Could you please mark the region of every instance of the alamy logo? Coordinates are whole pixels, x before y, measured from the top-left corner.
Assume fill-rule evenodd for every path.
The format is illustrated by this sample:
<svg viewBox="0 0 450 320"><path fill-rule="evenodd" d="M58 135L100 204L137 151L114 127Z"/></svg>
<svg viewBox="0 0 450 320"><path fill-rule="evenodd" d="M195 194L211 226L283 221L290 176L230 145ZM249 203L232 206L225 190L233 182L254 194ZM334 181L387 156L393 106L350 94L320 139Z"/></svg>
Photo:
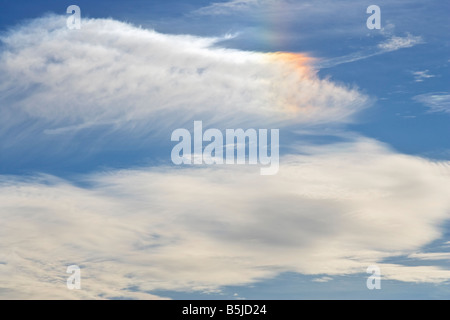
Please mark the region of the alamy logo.
<svg viewBox="0 0 450 320"><path fill-rule="evenodd" d="M366 12L372 15L367 19L366 24L368 29L381 29L381 10L379 6L375 5L371 5L367 8Z"/></svg>
<svg viewBox="0 0 450 320"><path fill-rule="evenodd" d="M81 29L81 10L79 6L75 5L71 5L66 9L67 14L71 14L70 15L67 19L66 24L68 29Z"/></svg>
<svg viewBox="0 0 450 320"><path fill-rule="evenodd" d="M367 268L366 272L372 275L368 277L368 278L366 282L367 288L370 290L375 290L373 289L380 290L381 288L381 271L379 267L375 265L372 265Z"/></svg>
<svg viewBox="0 0 450 320"><path fill-rule="evenodd" d="M80 290L81 288L81 271L79 266L75 265L72 265L67 267L66 273L71 274L67 279L66 283L69 290L75 290L73 289Z"/></svg>
<svg viewBox="0 0 450 320"><path fill-rule="evenodd" d="M225 134L225 145L223 133L217 129L207 129L204 133L202 121L194 121L193 153L192 150L192 139L191 134L187 129L181 128L174 130L171 136L171 140L180 142L172 148L171 158L173 163L177 165L186 164L192 164L196 165L207 164L245 164L247 163L253 165L259 164L263 166L260 170L261 175L273 175L277 173L279 168L279 129L270 129L270 147L269 149L268 133L268 129L248 129L245 131L242 129L226 129ZM210 143L203 148L203 142L208 142ZM225 162L224 159L224 148L225 150ZM245 153L248 149L248 155Z"/></svg>

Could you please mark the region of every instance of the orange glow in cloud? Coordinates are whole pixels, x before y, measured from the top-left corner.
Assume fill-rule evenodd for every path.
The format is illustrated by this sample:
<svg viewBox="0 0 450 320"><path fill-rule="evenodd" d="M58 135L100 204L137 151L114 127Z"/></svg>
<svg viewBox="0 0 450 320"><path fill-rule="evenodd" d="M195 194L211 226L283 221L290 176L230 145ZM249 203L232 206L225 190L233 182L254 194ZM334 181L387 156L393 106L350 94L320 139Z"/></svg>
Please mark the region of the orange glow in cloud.
<svg viewBox="0 0 450 320"><path fill-rule="evenodd" d="M266 54L268 58L271 62L281 62L287 64L293 68L298 70L302 74L306 75L312 72L310 65L315 59L301 53L281 52L275 52L271 53Z"/></svg>
<svg viewBox="0 0 450 320"><path fill-rule="evenodd" d="M265 55L270 63L279 65L282 78L290 78L295 77L297 82L308 81L316 77L314 69L310 66L315 59L301 53L281 52L265 53ZM291 116L297 116L301 113L305 118L312 114L314 109L309 100L304 98L298 91L302 86L283 87L284 81L280 79L279 83L273 83L277 88L276 92L283 92L282 99L280 96L277 100L284 111Z"/></svg>

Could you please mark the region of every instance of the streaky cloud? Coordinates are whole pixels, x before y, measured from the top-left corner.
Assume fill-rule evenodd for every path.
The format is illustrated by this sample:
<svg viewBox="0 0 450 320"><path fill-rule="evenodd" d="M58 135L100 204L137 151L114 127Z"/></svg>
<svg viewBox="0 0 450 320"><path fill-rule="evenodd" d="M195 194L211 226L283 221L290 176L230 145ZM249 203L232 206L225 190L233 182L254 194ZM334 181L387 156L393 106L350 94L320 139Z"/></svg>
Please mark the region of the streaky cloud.
<svg viewBox="0 0 450 320"><path fill-rule="evenodd" d="M443 236L440 225L449 219L450 200L447 192L450 186L449 162L434 163L416 157L397 154L374 140L360 139L325 149L312 146L301 155L290 155L283 158L279 173L275 176L259 176L257 168L247 167L234 168L217 166L175 169L170 167L143 168L95 173L83 177L85 187L76 186L68 181L47 176L31 179L2 176L0 186L0 222L7 227L0 234L0 280L9 298L39 297L52 299L60 291L65 298L112 298L120 296L140 298L158 298L150 294L156 290L199 291L220 291L223 286L249 284L287 272L328 277L365 273L367 266L375 264L380 267L384 279L416 283L442 283L450 280L450 269L430 264L432 256L416 254L425 246ZM71 292L65 289L65 267L73 264L80 265L83 276L81 292ZM387 258L406 255L429 262L424 265L412 266L383 262Z"/></svg>
<svg viewBox="0 0 450 320"><path fill-rule="evenodd" d="M364 50L339 57L328 59L319 60L315 65L316 68L321 69L330 68L342 64L349 63L366 59L375 56L395 51L400 49L413 47L413 46L424 43L423 39L419 36L414 36L409 34L406 37L392 36L385 41L379 44L375 47Z"/></svg>

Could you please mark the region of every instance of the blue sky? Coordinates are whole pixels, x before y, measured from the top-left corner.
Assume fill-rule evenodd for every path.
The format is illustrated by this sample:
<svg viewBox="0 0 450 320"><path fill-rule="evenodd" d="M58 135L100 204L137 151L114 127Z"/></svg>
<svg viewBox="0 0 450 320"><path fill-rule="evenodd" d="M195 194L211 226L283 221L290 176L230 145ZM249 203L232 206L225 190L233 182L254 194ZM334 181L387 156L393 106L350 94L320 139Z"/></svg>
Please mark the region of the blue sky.
<svg viewBox="0 0 450 320"><path fill-rule="evenodd" d="M443 1L311 1L235 0L218 2L202 1L79 1L0 1L0 219L4 227L0 235L0 298L64 298L285 299L334 298L441 299L449 297L450 226L450 171L449 4ZM171 162L171 132L178 128L193 129L193 120L202 120L206 128L280 128L280 171L276 176L264 177L253 166L174 166ZM65 268L72 263L82 266L82 290L72 291L65 289ZM367 290L368 265L379 265L382 276L382 290ZM81 8L81 30L68 30L66 8L73 3ZM381 8L381 30L368 30L366 8L374 3Z"/></svg>

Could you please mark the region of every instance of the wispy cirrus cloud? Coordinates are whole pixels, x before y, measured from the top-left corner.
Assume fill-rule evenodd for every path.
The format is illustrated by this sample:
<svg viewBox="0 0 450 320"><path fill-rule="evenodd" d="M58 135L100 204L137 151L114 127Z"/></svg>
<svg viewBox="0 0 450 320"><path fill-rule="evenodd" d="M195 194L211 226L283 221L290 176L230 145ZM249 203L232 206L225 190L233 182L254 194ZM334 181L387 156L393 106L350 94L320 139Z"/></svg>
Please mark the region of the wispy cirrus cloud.
<svg viewBox="0 0 450 320"><path fill-rule="evenodd" d="M1 80L0 101L7 107L3 109L3 128L11 126L11 110L15 109L14 122L24 118L33 119L52 132L62 132L59 127L72 128L78 130L98 124L112 123L114 127L125 127L134 121L152 121L156 118L167 117L181 124L187 121L175 116L179 110L190 110L191 118L198 116L221 122L236 123L236 119L258 121L310 123L349 121L356 112L363 108L367 98L355 90L334 84L330 81L319 79L308 65L313 60L302 54L295 55L269 54L219 48L216 43L222 39L166 35L111 20L85 19L81 30L67 30L64 17L52 16L36 20L13 31L2 37L3 47L0 59ZM145 128L155 128L161 120ZM91 79L88 86L84 79Z"/></svg>
<svg viewBox="0 0 450 320"><path fill-rule="evenodd" d="M412 73L414 77L415 82L423 82L425 78L426 79L433 78L435 77L435 75L429 74L429 70L425 70L421 71L416 71L412 72Z"/></svg>
<svg viewBox="0 0 450 320"><path fill-rule="evenodd" d="M407 35L403 37L397 36L392 36L384 42L378 44L378 48L385 52L388 52L410 47L415 46L415 45L424 43L424 41L421 36L416 36L409 34L407 34Z"/></svg>
<svg viewBox="0 0 450 320"><path fill-rule="evenodd" d="M209 5L196 10L192 13L200 15L227 15L241 11L245 11L249 10L253 7L259 6L262 3L266 2L270 2L270 0L233 0L231 1L219 2L215 2Z"/></svg>
<svg viewBox="0 0 450 320"><path fill-rule="evenodd" d="M218 16L226 16L230 15L243 16L248 19L254 19L253 23L259 27L247 30L252 35L247 35L249 39L259 37L261 33L275 42L297 41L302 44L301 38L306 37L315 38L336 32L335 38L340 38L344 34L349 35L353 34L363 38L368 37L365 21L367 4L356 4L352 1L342 1L338 3L331 1L323 1L320 6L315 5L314 1L295 2L282 0L278 1L268 0L232 0L223 2L216 2L196 10L194 14ZM366 41L361 50L338 57L316 60L315 68L327 68L342 64L358 61L382 54L416 46L425 43L424 36L414 35L408 30L403 30L404 35L398 35L394 34L395 25L389 20L384 20L381 31L376 31L371 36L385 38L381 42L368 46ZM389 12L393 14L391 3L383 2L378 4ZM297 25L299 21L305 21L292 31L286 26ZM340 21L330 30L328 25L336 20ZM319 25L315 22L319 21L328 21ZM299 34L298 29L307 31Z"/></svg>
<svg viewBox="0 0 450 320"><path fill-rule="evenodd" d="M450 113L450 93L446 92L440 92L436 93L430 93L413 96L413 100L414 100L423 104L428 107L430 112L435 113Z"/></svg>
<svg viewBox="0 0 450 320"><path fill-rule="evenodd" d="M424 43L423 37L419 36L414 36L408 33L405 37L395 36L389 36L389 38L383 42L379 43L376 47L372 47L358 52L353 53L340 57L335 58L318 60L316 67L319 68L327 68L336 66L341 64L354 62L366 59L371 57L376 56L401 49L413 47L413 46Z"/></svg>
<svg viewBox="0 0 450 320"><path fill-rule="evenodd" d="M448 252L433 252L431 253L414 253L409 255L408 257L410 258L424 260L450 260L450 253Z"/></svg>
<svg viewBox="0 0 450 320"><path fill-rule="evenodd" d="M20 158L19 169L33 167L36 159L61 163L68 161L72 164L86 163L98 154L108 154L112 149L120 157L129 152L154 153L157 147L165 147L172 131L181 127L190 128L194 120L202 120L206 126L221 128L274 128L297 124L304 126L325 124L336 125L353 122L360 111L368 107L370 99L356 89L319 78L310 66L314 59L303 54L263 53L221 48L219 44L225 37L210 38L182 35L167 35L113 20L97 19L84 19L81 30L67 30L65 16L47 16L22 25L3 35L1 39L3 43L0 60L0 162L15 166Z"/></svg>

